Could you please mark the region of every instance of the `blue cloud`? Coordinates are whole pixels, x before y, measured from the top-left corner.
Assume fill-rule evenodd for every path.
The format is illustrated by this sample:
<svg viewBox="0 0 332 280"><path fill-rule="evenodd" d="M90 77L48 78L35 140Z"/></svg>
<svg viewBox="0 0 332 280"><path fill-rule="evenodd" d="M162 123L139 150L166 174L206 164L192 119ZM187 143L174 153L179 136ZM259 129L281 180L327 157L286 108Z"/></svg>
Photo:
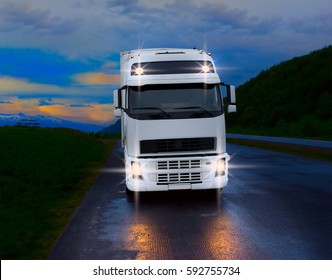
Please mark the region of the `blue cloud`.
<svg viewBox="0 0 332 280"><path fill-rule="evenodd" d="M67 86L72 84L72 76L77 73L86 72L97 69L103 66L105 60L91 60L93 59L82 61L69 59L53 52L49 52L38 49L26 49L0 48L0 76L11 76L19 78L27 78L31 81L44 84L52 84L60 86ZM105 59L114 60L116 57L111 55ZM108 69L108 71L112 71L112 69Z"/></svg>
<svg viewBox="0 0 332 280"><path fill-rule="evenodd" d="M69 18L66 19L51 15L51 9L44 9L36 7L29 3L6 3L2 8L2 14L3 18L7 23L7 27L13 27L21 26L28 30L58 34L68 34L72 33L79 28L81 23L82 23L82 19L78 19L74 20Z"/></svg>
<svg viewBox="0 0 332 280"><path fill-rule="evenodd" d="M53 102L53 99L51 98L41 98L40 100L39 98L39 102L38 106L51 106L56 104L63 105L65 104L61 103L61 104Z"/></svg>
<svg viewBox="0 0 332 280"><path fill-rule="evenodd" d="M68 106L68 107L79 108L85 108L90 107L91 108L94 106L87 104L71 104L69 105Z"/></svg>

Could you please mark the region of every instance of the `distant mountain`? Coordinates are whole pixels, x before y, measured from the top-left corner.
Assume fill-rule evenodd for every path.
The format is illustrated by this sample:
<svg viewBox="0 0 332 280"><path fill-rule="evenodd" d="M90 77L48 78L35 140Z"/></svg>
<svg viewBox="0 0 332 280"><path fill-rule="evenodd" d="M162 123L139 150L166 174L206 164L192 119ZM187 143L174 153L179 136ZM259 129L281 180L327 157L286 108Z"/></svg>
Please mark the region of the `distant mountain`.
<svg viewBox="0 0 332 280"><path fill-rule="evenodd" d="M42 127L48 127L53 128L62 127L67 128L74 129L87 132L96 132L102 130L103 126L92 124L83 123L65 120L55 117L39 115L35 116L29 116L22 113L14 114L4 114L0 113L0 126L4 126L6 125L10 126L14 126L20 123L26 123L28 122L38 124Z"/></svg>
<svg viewBox="0 0 332 280"><path fill-rule="evenodd" d="M250 80L238 88L236 96L237 102L237 113L227 115L227 129L231 132L255 134L264 134L281 136L302 137L332 139L332 69L331 65L332 57L332 45L310 53L281 63L261 72L258 76Z"/></svg>
<svg viewBox="0 0 332 280"><path fill-rule="evenodd" d="M121 119L118 119L116 122L107 127L102 129L101 131L100 129L100 134L102 135L107 134L111 135L120 134L121 132Z"/></svg>

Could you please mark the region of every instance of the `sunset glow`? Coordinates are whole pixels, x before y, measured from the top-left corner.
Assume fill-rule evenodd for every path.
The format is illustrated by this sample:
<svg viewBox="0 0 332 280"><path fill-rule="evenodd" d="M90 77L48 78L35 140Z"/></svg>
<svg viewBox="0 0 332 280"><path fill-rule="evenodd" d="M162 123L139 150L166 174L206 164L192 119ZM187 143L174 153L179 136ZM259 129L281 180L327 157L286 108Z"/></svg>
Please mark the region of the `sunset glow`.
<svg viewBox="0 0 332 280"><path fill-rule="evenodd" d="M75 121L87 123L94 123L104 125L108 125L114 118L113 110L114 108L113 104L91 104L84 106L67 105L63 102L68 102L68 100L53 100L53 102L58 102L58 104L48 105L40 105L41 103L39 99L19 99L15 98L10 100L5 103L0 103L0 112L7 114L14 114L23 113L30 116L42 115L49 116L55 116L62 119Z"/></svg>

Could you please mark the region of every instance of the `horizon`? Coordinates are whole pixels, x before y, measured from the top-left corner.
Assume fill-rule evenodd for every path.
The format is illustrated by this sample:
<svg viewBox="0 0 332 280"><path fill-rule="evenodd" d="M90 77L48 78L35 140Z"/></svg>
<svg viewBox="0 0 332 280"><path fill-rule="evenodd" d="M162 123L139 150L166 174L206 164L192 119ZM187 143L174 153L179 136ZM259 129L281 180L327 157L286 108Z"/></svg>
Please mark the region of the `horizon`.
<svg viewBox="0 0 332 280"><path fill-rule="evenodd" d="M231 2L212 0L203 1L165 0L155 2L148 0L118 1L120 0L68 1L32 0L27 3L20 0L0 2L0 113L50 116L67 120L106 126L114 121L113 108L113 90L119 86L119 51L126 49L170 47L175 48L197 48L211 52L222 81L238 86L255 77L262 71L287 60L304 55L332 44L332 13L329 0L318 0L313 3L305 3L299 0L288 1L272 0L266 3L256 0L251 1L237 0Z"/></svg>

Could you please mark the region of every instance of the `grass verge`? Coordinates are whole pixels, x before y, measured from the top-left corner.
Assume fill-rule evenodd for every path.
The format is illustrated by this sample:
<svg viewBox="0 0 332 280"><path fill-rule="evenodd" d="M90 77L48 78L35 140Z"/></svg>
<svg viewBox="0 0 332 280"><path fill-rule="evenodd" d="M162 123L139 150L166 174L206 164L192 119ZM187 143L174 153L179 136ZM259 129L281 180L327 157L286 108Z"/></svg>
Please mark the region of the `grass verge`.
<svg viewBox="0 0 332 280"><path fill-rule="evenodd" d="M52 129L1 127L0 132L0 217L1 221L0 240L0 259L46 259L55 242L69 221L72 214L81 201L86 192L93 183L98 172L112 150L114 140L107 141L98 139L94 136L68 129Z"/></svg>
<svg viewBox="0 0 332 280"><path fill-rule="evenodd" d="M254 125L250 126L233 125L228 122L227 131L228 133L243 134L254 135L271 136L276 137L297 138L317 140L323 140L332 141L332 121L331 119L323 121L318 119L313 116L305 116L298 121L289 123L283 122L278 122L275 127L264 128L260 128Z"/></svg>
<svg viewBox="0 0 332 280"><path fill-rule="evenodd" d="M331 149L326 148L314 147L302 145L297 145L281 143L268 142L255 140L237 139L227 139L227 143L234 144L242 145L274 151L278 152L282 152L291 154L310 158L332 162L332 153Z"/></svg>

